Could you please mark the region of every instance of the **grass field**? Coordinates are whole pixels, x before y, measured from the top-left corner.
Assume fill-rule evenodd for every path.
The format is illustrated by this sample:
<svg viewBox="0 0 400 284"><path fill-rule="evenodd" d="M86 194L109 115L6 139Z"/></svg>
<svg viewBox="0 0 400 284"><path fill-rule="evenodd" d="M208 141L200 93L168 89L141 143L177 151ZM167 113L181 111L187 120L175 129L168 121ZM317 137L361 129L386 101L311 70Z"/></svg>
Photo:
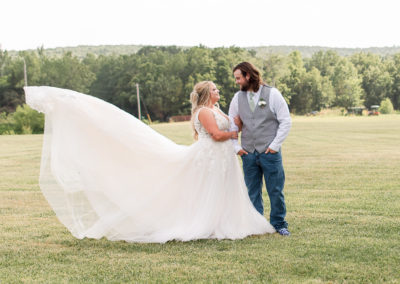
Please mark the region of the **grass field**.
<svg viewBox="0 0 400 284"><path fill-rule="evenodd" d="M293 236L285 238L277 234L252 237L236 241L201 240L184 243L174 241L163 244L140 244L87 239L77 241L59 222L39 190L38 181L42 135L0 136L0 283L81 283L162 282L280 283L400 283L400 115L373 117L294 117L292 130L284 145L283 154L287 180L285 190L288 212L287 219ZM155 129L180 144L192 144L190 125L186 123L153 125ZM264 193L265 200L268 208L268 199Z"/></svg>

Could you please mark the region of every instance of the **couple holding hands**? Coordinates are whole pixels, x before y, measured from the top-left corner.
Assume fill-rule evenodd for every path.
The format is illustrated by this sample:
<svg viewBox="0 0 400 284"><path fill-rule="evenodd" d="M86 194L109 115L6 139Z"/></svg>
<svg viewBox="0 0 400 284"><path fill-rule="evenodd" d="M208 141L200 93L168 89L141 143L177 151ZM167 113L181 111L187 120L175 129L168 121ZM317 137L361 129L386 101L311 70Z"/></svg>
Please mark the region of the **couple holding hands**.
<svg viewBox="0 0 400 284"><path fill-rule="evenodd" d="M283 192L285 176L282 164L281 147L290 130L291 120L287 104L278 90L263 84L259 71L250 63L242 62L233 68L233 74L240 89L231 100L228 117L218 107L219 91L213 82L205 81L196 84L190 96L192 107L192 126L197 141L190 146L178 145L127 113L112 105L97 98L69 90L50 87L25 87L27 105L45 114L45 129L40 176L40 188L59 219L76 238L103 238L133 242L149 242L162 243L172 240L186 241L200 239L240 239L250 235L278 232L281 236L289 236L288 225L285 220L286 208ZM265 220L262 194L263 176L270 201L270 221ZM241 156L243 167L242 171L235 153ZM241 146L236 140L241 130Z"/></svg>

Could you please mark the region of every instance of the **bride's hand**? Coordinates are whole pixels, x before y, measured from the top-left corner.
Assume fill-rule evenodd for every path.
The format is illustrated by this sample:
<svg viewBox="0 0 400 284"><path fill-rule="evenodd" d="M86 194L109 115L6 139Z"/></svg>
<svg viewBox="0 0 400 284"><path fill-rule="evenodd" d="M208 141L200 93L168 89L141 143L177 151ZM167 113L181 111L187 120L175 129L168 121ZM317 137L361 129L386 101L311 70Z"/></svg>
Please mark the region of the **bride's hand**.
<svg viewBox="0 0 400 284"><path fill-rule="evenodd" d="M239 131L241 131L243 124L241 120L239 115L235 117L234 118L234 122L237 126L239 129Z"/></svg>

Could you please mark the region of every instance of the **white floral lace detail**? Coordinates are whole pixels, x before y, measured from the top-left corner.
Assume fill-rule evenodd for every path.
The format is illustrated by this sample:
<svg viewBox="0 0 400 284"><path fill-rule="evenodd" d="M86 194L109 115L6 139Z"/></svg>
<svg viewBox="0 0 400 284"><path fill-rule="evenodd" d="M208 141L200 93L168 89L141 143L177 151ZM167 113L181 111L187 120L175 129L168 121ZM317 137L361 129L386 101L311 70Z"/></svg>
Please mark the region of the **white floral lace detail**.
<svg viewBox="0 0 400 284"><path fill-rule="evenodd" d="M219 111L209 108L212 112L216 121L218 128L223 131L228 131L229 129L229 122L223 115L219 113ZM199 109L196 114L196 117L194 123L195 128L198 133L198 135L199 139L204 138L211 138L210 134L206 130L201 123L198 118L199 113L201 109Z"/></svg>
<svg viewBox="0 0 400 284"><path fill-rule="evenodd" d="M214 141L199 120L198 117L200 110L196 113L196 117L194 122L195 128L198 134L199 143L202 143L207 150L203 151L200 156L196 158L196 163L199 168L205 168L209 171L213 171L217 166L220 170L223 177L227 174L227 166L234 162L230 160L232 158L233 148L231 141L227 140L222 142ZM223 131L228 131L230 126L229 122L219 111L210 109L212 112L216 121L218 128Z"/></svg>

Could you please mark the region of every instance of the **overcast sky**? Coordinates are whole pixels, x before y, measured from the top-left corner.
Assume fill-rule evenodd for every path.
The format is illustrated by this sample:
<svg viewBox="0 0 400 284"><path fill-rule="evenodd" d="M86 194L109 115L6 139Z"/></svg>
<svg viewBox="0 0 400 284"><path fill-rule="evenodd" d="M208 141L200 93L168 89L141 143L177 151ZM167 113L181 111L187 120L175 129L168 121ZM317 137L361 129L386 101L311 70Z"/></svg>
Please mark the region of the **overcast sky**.
<svg viewBox="0 0 400 284"><path fill-rule="evenodd" d="M168 45L191 46L202 44L209 47L236 46L240 47L278 45L295 45L341 47L367 47L400 46L400 0L394 0L258 0L114 0L110 1L100 0L0 0L0 42L2 49L11 50L34 49L41 46L48 48L84 45L117 45L122 44L145 45Z"/></svg>

